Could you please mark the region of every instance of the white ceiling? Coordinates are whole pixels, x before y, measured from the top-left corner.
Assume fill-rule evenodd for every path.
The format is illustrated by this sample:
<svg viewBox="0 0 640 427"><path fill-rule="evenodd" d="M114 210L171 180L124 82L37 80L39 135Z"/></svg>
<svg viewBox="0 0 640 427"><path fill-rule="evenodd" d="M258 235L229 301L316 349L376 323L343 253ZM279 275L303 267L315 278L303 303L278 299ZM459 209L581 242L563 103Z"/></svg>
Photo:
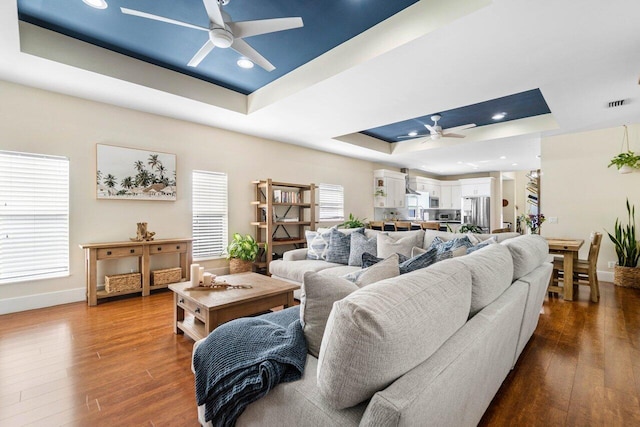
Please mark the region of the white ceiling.
<svg viewBox="0 0 640 427"><path fill-rule="evenodd" d="M18 25L15 1L0 2L0 79L99 101L362 159L444 175L486 171L534 169L540 166L540 137L639 122L640 34L637 30L640 0L593 0L497 0L450 23L430 23L420 30L421 19L428 22L428 8L455 9L470 0L447 1L422 0L408 13L396 15L370 31L247 97L216 88L211 85L76 41L40 32L26 24ZM364 129L493 99L539 87L553 114L468 130L464 140L444 139L436 142L407 141L392 147L380 141L350 136ZM626 99L624 107L608 109L608 101ZM70 57L74 53L86 60L84 65ZM488 0L475 0L476 8ZM39 50L38 43L51 43ZM381 34L389 39L381 44ZM434 16L451 16L443 12Z"/></svg>

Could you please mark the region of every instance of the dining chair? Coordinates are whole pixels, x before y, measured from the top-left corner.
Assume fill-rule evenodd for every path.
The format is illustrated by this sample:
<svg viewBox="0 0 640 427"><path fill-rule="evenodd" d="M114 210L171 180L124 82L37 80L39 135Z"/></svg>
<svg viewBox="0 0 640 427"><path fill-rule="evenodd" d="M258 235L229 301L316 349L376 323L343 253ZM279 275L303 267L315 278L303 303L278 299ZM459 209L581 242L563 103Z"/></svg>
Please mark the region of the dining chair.
<svg viewBox="0 0 640 427"><path fill-rule="evenodd" d="M430 229L431 230L439 230L440 226L441 225L437 222L422 222L421 224L421 228L424 230Z"/></svg>
<svg viewBox="0 0 640 427"><path fill-rule="evenodd" d="M602 237L602 233L596 232L592 232L590 238L590 245L588 259L585 260L579 259L574 262L574 276L571 284L576 287L579 285L586 285L590 286L590 293L591 301L598 302L600 296L599 285L596 268ZM558 286L559 281L563 281L563 286L567 286L563 271L563 257L555 257L553 263L553 270L549 285L549 293L557 293L560 289Z"/></svg>
<svg viewBox="0 0 640 427"><path fill-rule="evenodd" d="M384 227L384 222L382 221L370 221L369 224L370 229L374 230L378 230L382 231Z"/></svg>
<svg viewBox="0 0 640 427"><path fill-rule="evenodd" d="M499 228L491 231L491 233L502 233L509 232L512 230L509 228Z"/></svg>
<svg viewBox="0 0 640 427"><path fill-rule="evenodd" d="M407 221L396 221L395 224L395 231L410 231L411 229L411 222Z"/></svg>

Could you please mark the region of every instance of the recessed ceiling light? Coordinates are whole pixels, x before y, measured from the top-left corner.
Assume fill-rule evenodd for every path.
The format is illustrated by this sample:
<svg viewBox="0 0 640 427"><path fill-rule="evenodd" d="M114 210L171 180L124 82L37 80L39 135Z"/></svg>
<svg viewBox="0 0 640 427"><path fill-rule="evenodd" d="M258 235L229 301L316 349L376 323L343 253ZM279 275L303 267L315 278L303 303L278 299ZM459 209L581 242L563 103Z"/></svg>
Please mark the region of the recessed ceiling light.
<svg viewBox="0 0 640 427"><path fill-rule="evenodd" d="M500 159L504 160L505 158L506 160L506 156L500 156Z"/></svg>
<svg viewBox="0 0 640 427"><path fill-rule="evenodd" d="M246 69L250 69L254 67L254 63L250 60L246 58L240 58L239 60L238 58L237 65L240 67Z"/></svg>
<svg viewBox="0 0 640 427"><path fill-rule="evenodd" d="M492 116L492 119L495 120L499 120L503 119L506 115L506 113L502 112L501 113L497 113Z"/></svg>
<svg viewBox="0 0 640 427"><path fill-rule="evenodd" d="M516 166L519 164L516 163L512 163L512 166Z"/></svg>
<svg viewBox="0 0 640 427"><path fill-rule="evenodd" d="M458 161L457 164L463 164L463 162L462 161Z"/></svg>
<svg viewBox="0 0 640 427"><path fill-rule="evenodd" d="M413 137L418 135L418 132L416 131L412 131L408 133L408 136Z"/></svg>
<svg viewBox="0 0 640 427"><path fill-rule="evenodd" d="M81 0L87 5L97 9L106 9L108 6L106 0Z"/></svg>

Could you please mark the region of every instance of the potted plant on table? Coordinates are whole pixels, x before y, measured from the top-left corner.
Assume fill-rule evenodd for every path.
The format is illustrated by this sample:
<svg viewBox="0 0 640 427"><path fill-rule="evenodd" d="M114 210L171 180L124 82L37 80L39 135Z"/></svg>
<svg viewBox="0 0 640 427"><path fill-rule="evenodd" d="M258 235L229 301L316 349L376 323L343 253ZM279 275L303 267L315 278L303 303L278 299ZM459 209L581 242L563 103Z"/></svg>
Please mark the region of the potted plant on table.
<svg viewBox="0 0 640 427"><path fill-rule="evenodd" d="M227 258L230 262L230 273L233 274L250 271L252 270L252 264L256 259L259 249L258 244L252 236L248 234L244 236L238 233L234 233L232 241L229 244L227 248Z"/></svg>
<svg viewBox="0 0 640 427"><path fill-rule="evenodd" d="M356 217L355 218L351 212L349 215L349 219L342 223L337 226L339 228L345 228L349 229L354 228L359 228L364 227L364 220L366 220L366 218L362 220Z"/></svg>
<svg viewBox="0 0 640 427"><path fill-rule="evenodd" d="M628 216L628 223L624 226L617 218L614 226L614 234L607 232L615 247L616 253L618 257L618 262L614 269L614 284L624 287L629 287L640 288L640 268L637 267L640 256L640 247L639 243L636 239L635 208L627 199L626 204Z"/></svg>

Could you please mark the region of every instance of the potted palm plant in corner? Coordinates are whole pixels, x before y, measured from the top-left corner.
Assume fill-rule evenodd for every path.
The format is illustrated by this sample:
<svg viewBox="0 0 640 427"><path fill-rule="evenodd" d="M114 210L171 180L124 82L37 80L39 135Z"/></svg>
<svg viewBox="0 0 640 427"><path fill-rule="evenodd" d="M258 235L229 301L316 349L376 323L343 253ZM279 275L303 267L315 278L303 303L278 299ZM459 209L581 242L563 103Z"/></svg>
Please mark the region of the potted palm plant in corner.
<svg viewBox="0 0 640 427"><path fill-rule="evenodd" d="M232 241L229 244L227 248L227 258L230 263L230 273L233 274L251 271L253 262L255 261L259 250L258 244L252 236L248 234L244 236L238 233L234 233Z"/></svg>
<svg viewBox="0 0 640 427"><path fill-rule="evenodd" d="M618 262L614 269L614 284L624 287L629 287L640 288L640 269L637 265L640 258L640 246L636 238L635 211L635 207L629 203L627 198L626 205L628 216L628 223L624 226L617 218L614 227L614 234L607 232L615 247L616 253L618 257Z"/></svg>

